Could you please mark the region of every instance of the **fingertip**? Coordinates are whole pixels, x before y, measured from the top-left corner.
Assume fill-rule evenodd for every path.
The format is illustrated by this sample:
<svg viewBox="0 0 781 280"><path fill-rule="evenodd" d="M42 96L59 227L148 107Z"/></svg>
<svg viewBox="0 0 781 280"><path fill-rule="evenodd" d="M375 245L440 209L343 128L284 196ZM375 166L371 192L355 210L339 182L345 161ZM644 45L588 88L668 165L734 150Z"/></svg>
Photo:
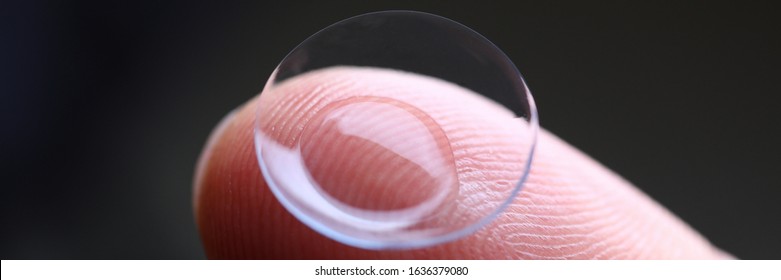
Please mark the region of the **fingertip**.
<svg viewBox="0 0 781 280"><path fill-rule="evenodd" d="M213 133L198 163L193 196L196 219L207 256L211 258L314 259L361 259L365 258L424 259L593 258L723 258L707 241L672 214L614 173L550 133L541 130L538 148L529 177L520 195L495 221L476 233L457 241L421 249L400 251L379 251L365 250L341 244L310 229L286 211L270 191L260 171L254 145L255 119L259 104L257 97L223 121ZM296 81L291 87L303 94L321 92L306 102L289 95L276 95L280 103L266 108L272 117L258 120L267 124L284 122L290 125L275 128L275 136L290 144L302 134L312 146L308 160L326 159L310 163L315 171L321 170L322 180L338 182L359 182L363 185L379 184L370 177L359 178L377 171L370 162L355 161L350 173L340 170L329 159L359 157L367 145L355 142L349 145L345 135L335 134L334 127L306 132L306 127L301 125L316 119L312 107L329 105L339 94L374 90L378 82L370 72L347 69L337 69L309 79ZM501 135L502 126L485 125L491 118L462 118L452 119L453 126L476 136L463 138L458 145L473 151L499 151L502 155L517 153L519 143L494 141L484 135ZM499 174L503 172L484 172L519 164L513 160L524 155L516 154L507 163L488 165L473 164L469 167L487 174ZM349 195L355 192L335 188L334 195ZM500 110L489 109L487 115L495 116L506 114ZM399 200L380 207L397 207L405 202ZM339 90L327 92L321 88L324 84ZM382 201L384 192L369 201ZM433 134L425 124L420 131ZM407 80L393 80L384 82L403 83Z"/></svg>

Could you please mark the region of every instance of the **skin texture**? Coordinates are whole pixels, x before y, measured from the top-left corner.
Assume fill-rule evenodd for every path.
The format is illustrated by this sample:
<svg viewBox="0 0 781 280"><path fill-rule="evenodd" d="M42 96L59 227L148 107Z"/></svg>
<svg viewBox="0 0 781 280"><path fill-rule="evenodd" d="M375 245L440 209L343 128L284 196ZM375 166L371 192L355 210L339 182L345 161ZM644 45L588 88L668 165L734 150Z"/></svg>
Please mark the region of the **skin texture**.
<svg viewBox="0 0 781 280"><path fill-rule="evenodd" d="M270 191L259 169L253 141L253 128L259 101L255 98L227 116L213 132L203 151L196 170L193 199L195 216L207 256L214 259L710 259L727 257L694 230L622 178L547 131L540 130L537 149L528 180L519 196L494 221L475 233L459 240L421 249L385 251L364 250L336 242L308 228L285 210ZM420 115L424 129L402 129L406 140L428 133L435 143L434 156L443 154L447 162L453 161L459 182L473 187L466 195L466 201L482 201L480 195L490 191L491 186L506 184L519 169L525 154L519 150L526 145L523 135L507 134L509 123L497 124L491 121L505 117L508 112L464 89L416 75L362 68L341 67L322 70L297 77L264 93L263 109L269 117L259 121L275 140L291 145L299 140L318 147L303 155L314 175L339 185L357 184L368 187L367 195L360 200L349 197L351 192L336 188L332 192L348 201L390 209L405 206L407 202L384 181L397 185L430 185L435 180L414 169L408 161L395 158L380 146L347 138L324 125L322 130L304 131L306 122L324 123L316 112L327 112L330 101L347 96L377 96L372 102L386 102L385 95L410 103L427 114ZM368 154L372 157L390 157L397 170L407 168L408 172L388 173L380 166L356 160ZM340 160L352 168L337 169L332 162ZM484 155L493 153L506 155L488 160ZM439 98L431 92L445 94L449 98ZM391 88L385 94L377 90ZM382 180L373 180L379 176L387 176ZM437 122L426 121L429 116Z"/></svg>

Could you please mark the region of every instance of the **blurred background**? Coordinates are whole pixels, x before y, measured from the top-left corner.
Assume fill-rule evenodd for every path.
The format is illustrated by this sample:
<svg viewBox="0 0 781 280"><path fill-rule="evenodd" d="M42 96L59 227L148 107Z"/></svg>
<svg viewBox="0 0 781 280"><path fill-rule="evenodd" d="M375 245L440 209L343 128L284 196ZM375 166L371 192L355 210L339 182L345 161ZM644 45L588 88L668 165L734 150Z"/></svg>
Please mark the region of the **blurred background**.
<svg viewBox="0 0 781 280"><path fill-rule="evenodd" d="M0 173L2 177L0 259L179 259L204 258L191 211L191 186L195 161L211 130L225 114L260 91L277 63L304 38L335 21L366 12L390 9L411 9L435 13L456 20L485 35L509 55L524 75L536 99L543 125L625 177L707 236L713 243L740 258L781 258L780 150L779 21L773 6L733 1L675 1L640 4L630 1L534 3L519 1L511 6L492 5L485 1L455 2L390 1L373 3L258 1L243 3L216 0L211 4L159 1L3 1L0 5L0 122Z"/></svg>

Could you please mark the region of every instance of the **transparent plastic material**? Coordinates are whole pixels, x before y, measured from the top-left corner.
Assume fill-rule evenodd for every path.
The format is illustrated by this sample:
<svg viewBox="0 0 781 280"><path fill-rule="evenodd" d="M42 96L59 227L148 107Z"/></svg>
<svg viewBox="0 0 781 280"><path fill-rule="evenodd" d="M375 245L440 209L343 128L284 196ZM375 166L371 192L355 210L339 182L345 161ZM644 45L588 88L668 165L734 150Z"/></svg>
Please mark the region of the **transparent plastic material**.
<svg viewBox="0 0 781 280"><path fill-rule="evenodd" d="M518 194L528 174L536 141L538 123L534 102L517 68L496 46L473 30L443 17L413 11L387 11L361 15L338 22L316 33L296 47L276 68L260 96L255 129L255 146L260 167L270 189L287 210L309 227L339 242L367 249L406 249L434 245L464 237L492 221Z"/></svg>

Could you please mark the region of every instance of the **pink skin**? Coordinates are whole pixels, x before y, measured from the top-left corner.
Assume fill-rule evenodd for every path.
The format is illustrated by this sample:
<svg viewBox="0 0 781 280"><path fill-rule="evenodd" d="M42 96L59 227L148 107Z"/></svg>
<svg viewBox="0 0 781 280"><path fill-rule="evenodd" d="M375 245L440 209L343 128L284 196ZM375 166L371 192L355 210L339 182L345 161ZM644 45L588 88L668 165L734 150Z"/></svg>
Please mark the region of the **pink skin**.
<svg viewBox="0 0 781 280"><path fill-rule="evenodd" d="M215 129L200 158L195 177L194 194L194 212L207 257L218 259L679 259L708 259L728 257L678 218L622 178L545 130L540 131L537 150L529 178L522 192L496 220L477 232L457 241L420 249L393 251L364 250L336 242L308 228L285 210L271 193L258 168L253 141L253 126L259 98L255 98L228 117ZM370 164L357 164L348 171L341 171L316 157L335 157L358 158L368 150L384 148L362 144L347 145L343 134L322 132L302 134L303 124L315 117L316 108L328 105L329 98L360 95L393 86L401 91L389 93L395 98L411 102L438 122L448 138L434 137L439 141L449 141L459 181L477 186L469 195L479 195L492 186L508 181L507 174L518 168L517 163L525 156L521 151L523 135L507 135L505 126L491 121L507 116L505 110L463 89L427 77L373 69L339 67L315 72L297 77L264 94L264 105L274 112L269 119L260 120L261 126L285 123L275 128L275 140L292 144L297 137L317 138L319 148L327 152L308 155L313 173L342 183L353 181L371 187L366 199L380 201L384 196L399 197L383 184L373 180L382 169ZM413 171L380 182L412 182L432 179ZM498 161L481 161L479 154L497 152L508 155ZM471 110L466 114L446 114L467 104ZM395 205L379 206L392 208L405 203L400 199L390 199ZM438 98L430 92L445 93L449 98ZM399 169L410 164L399 159ZM427 130L413 129L411 133L421 133ZM404 94L417 97L405 100ZM315 96L308 99L297 96ZM346 189L342 195L350 196Z"/></svg>

